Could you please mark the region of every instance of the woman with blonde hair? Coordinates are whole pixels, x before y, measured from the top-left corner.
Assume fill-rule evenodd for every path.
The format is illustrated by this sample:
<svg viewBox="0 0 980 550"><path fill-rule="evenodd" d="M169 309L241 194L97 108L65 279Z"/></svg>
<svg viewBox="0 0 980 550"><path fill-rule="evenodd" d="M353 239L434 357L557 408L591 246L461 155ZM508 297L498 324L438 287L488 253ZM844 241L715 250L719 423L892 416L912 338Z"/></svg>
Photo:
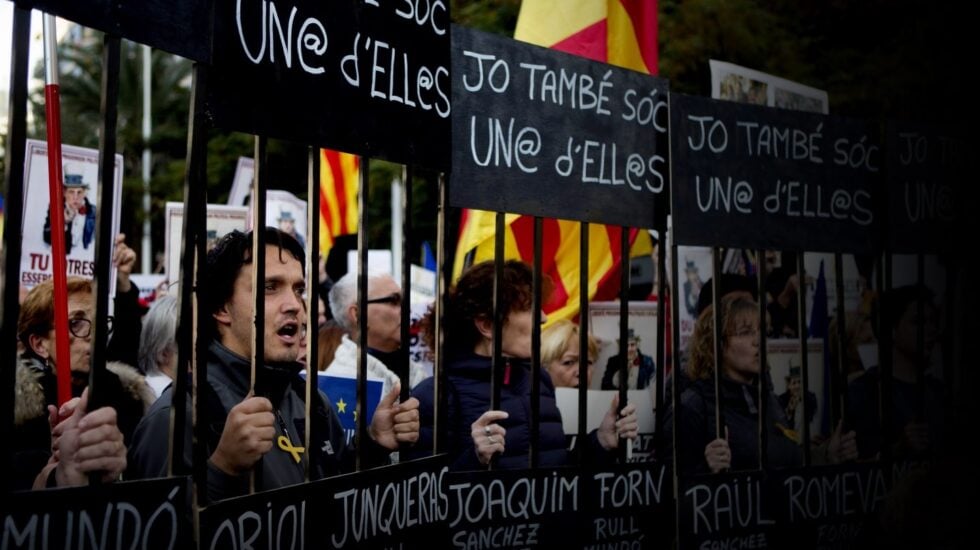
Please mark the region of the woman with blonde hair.
<svg viewBox="0 0 980 550"><path fill-rule="evenodd" d="M541 363L547 371L555 387L568 387L577 388L579 384L580 339L578 326L568 320L563 319L555 322L541 333ZM598 347L594 338L589 334L588 339L588 367L586 387L590 387L593 371L593 366L598 354Z"/></svg>

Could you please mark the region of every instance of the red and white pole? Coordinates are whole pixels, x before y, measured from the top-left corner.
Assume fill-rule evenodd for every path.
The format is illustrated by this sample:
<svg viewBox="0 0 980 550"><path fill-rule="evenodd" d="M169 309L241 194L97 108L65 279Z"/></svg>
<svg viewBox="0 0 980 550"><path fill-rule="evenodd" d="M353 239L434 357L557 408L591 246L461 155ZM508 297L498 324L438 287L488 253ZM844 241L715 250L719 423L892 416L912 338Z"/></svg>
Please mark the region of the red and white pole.
<svg viewBox="0 0 980 550"><path fill-rule="evenodd" d="M56 369L59 406L71 398L71 377L68 324L67 270L65 246L65 232L61 138L60 103L59 91L56 19L54 15L43 14L43 36L45 71L45 99L48 157L48 174L50 201L49 206L53 283L55 343L57 356Z"/></svg>

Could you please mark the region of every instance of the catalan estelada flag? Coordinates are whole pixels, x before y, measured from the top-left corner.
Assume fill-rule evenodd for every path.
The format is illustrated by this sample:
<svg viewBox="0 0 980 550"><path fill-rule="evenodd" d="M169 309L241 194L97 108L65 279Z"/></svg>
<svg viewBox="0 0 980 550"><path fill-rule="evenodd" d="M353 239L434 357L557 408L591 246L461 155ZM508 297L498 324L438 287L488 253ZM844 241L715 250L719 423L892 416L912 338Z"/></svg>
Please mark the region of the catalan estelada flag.
<svg viewBox="0 0 980 550"><path fill-rule="evenodd" d="M326 257L337 236L356 233L358 220L357 197L359 182L359 159L356 155L325 149L321 149L320 169L320 202L319 206L320 216L320 254Z"/></svg>
<svg viewBox="0 0 980 550"><path fill-rule="evenodd" d="M657 19L655 0L523 0L515 33L515 39L555 49L650 74L657 74ZM543 272L553 280L556 288L551 302L544 307L550 321L573 318L579 311L580 223L562 220L544 219ZM618 297L621 237L620 227L589 224L589 295L591 300L609 300ZM465 210L462 215L453 278L458 278L465 266L494 258L495 213L476 210ZM508 214L506 218L505 255L531 263L533 259L533 217ZM652 244L647 231L632 229L629 233L632 257L652 254Z"/></svg>

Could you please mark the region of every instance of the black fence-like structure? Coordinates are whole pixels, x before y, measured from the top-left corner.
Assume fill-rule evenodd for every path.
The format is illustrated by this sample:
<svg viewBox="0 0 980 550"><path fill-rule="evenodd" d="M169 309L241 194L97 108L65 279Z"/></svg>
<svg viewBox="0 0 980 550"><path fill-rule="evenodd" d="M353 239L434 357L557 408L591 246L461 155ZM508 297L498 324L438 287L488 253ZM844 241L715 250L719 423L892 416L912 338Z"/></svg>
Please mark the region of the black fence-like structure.
<svg viewBox="0 0 980 550"><path fill-rule="evenodd" d="M959 266L937 236L957 229L956 183L963 157L902 156L903 139L958 144L938 130L892 123L886 125L670 94L667 81L450 25L447 2L406 2L412 13L374 2L142 2L24 0L15 3L4 195L6 203L3 255L0 434L12 437L19 281L24 169L30 12L41 9L104 32L99 218L96 254L96 320L89 392L97 404L107 338L108 282L111 265L112 160L115 154L120 39L133 40L194 60L185 182L177 372L174 382L168 478L11 494L5 475L2 546L29 547L42 540L109 540L108 546L213 547L220 545L368 547L465 545L482 548L558 544L588 547L701 547L706 544L855 545L873 541L884 496L909 466L886 437L875 460L835 465L814 465L809 422L803 421L799 465L778 468L769 463L769 387L765 250L795 250L798 287L804 289L806 251L834 253L837 364L830 364L830 425L851 425L846 362L844 255L875 257L878 293L892 288L892 254L916 254L916 285L925 285L925 255L940 255L947 263L944 381L964 379L953 355ZM358 341L357 440L367 441L368 174L372 157L403 163L401 288L411 289L409 248L415 167L439 172L435 376L436 413L433 457L370 470L360 445L354 472L313 480L307 459L304 484L261 491L263 480L251 474L249 495L218 502L207 499L209 410L201 401L208 380L203 286L206 270L207 141L212 127L255 134L252 227L264 228L268 137L309 145L306 277L312 281L318 248L320 147L331 147L362 155L358 207ZM620 226L619 380L629 380L629 228L657 229L657 322L655 462L631 463L622 444L615 465L590 464L585 449L588 387L578 384L577 458L563 469L539 467L543 216L580 221L579 380L588 380L590 223ZM505 211L534 217L530 440L527 470L449 471L447 463L450 385L444 351L443 307L449 281L446 222L450 207L496 211L494 309L501 312ZM722 248L752 250L757 259L760 382L755 385L758 468L707 475L687 475L665 449L676 449L683 360L678 322L667 339L668 308L679 317L679 245L712 247L714 376L712 412L715 438L724 438L722 278ZM265 318L265 237L257 230L252 249L253 326L250 386L261 392ZM893 419L892 330L878 325L880 418L884 438ZM503 315L495 314L489 408L499 409L504 378ZM917 300L918 417L926 416L926 303ZM808 395L807 306L803 290L795 293L802 393ZM861 488L860 500L835 508L811 503L810 486L826 499L850 499L826 491L850 483ZM305 385L305 449L312 449L322 437L310 420L316 390L311 370ZM403 348L400 397L410 398L408 348ZM409 342L409 302L401 303L401 342ZM306 316L311 327L318 314L316 295L307 291ZM910 197L939 197L912 215ZM318 365L316 341L308 339L307 365ZM767 128L773 140L764 146L752 131ZM626 384L620 384L619 409L627 406ZM374 79L387 75L387 91ZM387 67L376 61L390 51Z"/></svg>

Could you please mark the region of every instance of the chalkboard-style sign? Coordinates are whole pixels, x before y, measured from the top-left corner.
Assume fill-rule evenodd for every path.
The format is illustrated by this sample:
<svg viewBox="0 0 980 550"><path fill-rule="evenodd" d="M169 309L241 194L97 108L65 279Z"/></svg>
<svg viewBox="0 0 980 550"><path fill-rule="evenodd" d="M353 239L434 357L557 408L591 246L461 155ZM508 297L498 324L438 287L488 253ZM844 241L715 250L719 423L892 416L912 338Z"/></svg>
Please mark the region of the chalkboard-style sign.
<svg viewBox="0 0 980 550"><path fill-rule="evenodd" d="M315 542L322 540L326 533L326 520L311 515L314 500L320 492L327 490L326 480L317 481L225 500L201 509L200 514L199 548L304 548L318 546Z"/></svg>
<svg viewBox="0 0 980 550"><path fill-rule="evenodd" d="M191 547L192 536L191 515L187 507L190 479L185 477L110 484L88 487L42 490L5 495L0 511L1 525L0 548L129 548L178 549Z"/></svg>
<svg viewBox="0 0 980 550"><path fill-rule="evenodd" d="M104 32L116 34L124 38L178 55L196 61L207 62L210 57L210 40L211 36L210 13L214 0L82 0L19 0L18 4L25 5Z"/></svg>
<svg viewBox="0 0 980 550"><path fill-rule="evenodd" d="M773 531L776 525L775 502L770 488L761 472L740 472L709 475L680 479L677 496L679 520L679 548L773 548Z"/></svg>
<svg viewBox="0 0 980 550"><path fill-rule="evenodd" d="M875 245L879 214L879 180L885 160L878 142L876 126L865 121L671 94L671 189L673 224L678 244L860 253L870 252Z"/></svg>
<svg viewBox="0 0 980 550"><path fill-rule="evenodd" d="M666 200L669 172L667 164L668 85L666 80L466 28L453 27L453 170L450 182L449 203L454 206L628 226L654 227L654 200Z"/></svg>
<svg viewBox="0 0 980 550"><path fill-rule="evenodd" d="M870 536L869 522L876 522L876 515L885 504L891 483L879 464L849 464L774 471L766 481L770 489L777 528L772 535L775 547L786 548L859 548L871 546L866 537Z"/></svg>
<svg viewBox="0 0 980 550"><path fill-rule="evenodd" d="M213 65L209 84L208 109L218 127L337 149L442 170L449 170L451 98L448 0L417 0L398 2L370 0L231 0L215 3Z"/></svg>
<svg viewBox="0 0 980 550"><path fill-rule="evenodd" d="M580 470L569 468L448 473L444 479L448 511L449 546L456 548L569 548L582 545L584 527L580 512L585 503L586 490L580 478Z"/></svg>
<svg viewBox="0 0 980 550"><path fill-rule="evenodd" d="M313 545L331 548L433 548L446 546L439 542L447 540L446 521L451 512L444 491L444 479L447 471L444 455L331 478L326 481L329 491L317 491L315 510L311 517L327 519L325 537Z"/></svg>
<svg viewBox="0 0 980 550"><path fill-rule="evenodd" d="M901 253L936 253L946 251L953 247L958 206L957 189L959 182L965 181L968 150L967 143L947 132L903 122L889 122L886 129L888 158L887 185L888 219L887 244L890 251Z"/></svg>
<svg viewBox="0 0 980 550"><path fill-rule="evenodd" d="M596 548L669 548L672 544L675 525L674 516L673 477L664 464L648 463L611 466L600 470L584 470L581 475L585 488L582 526L587 530L577 547Z"/></svg>

